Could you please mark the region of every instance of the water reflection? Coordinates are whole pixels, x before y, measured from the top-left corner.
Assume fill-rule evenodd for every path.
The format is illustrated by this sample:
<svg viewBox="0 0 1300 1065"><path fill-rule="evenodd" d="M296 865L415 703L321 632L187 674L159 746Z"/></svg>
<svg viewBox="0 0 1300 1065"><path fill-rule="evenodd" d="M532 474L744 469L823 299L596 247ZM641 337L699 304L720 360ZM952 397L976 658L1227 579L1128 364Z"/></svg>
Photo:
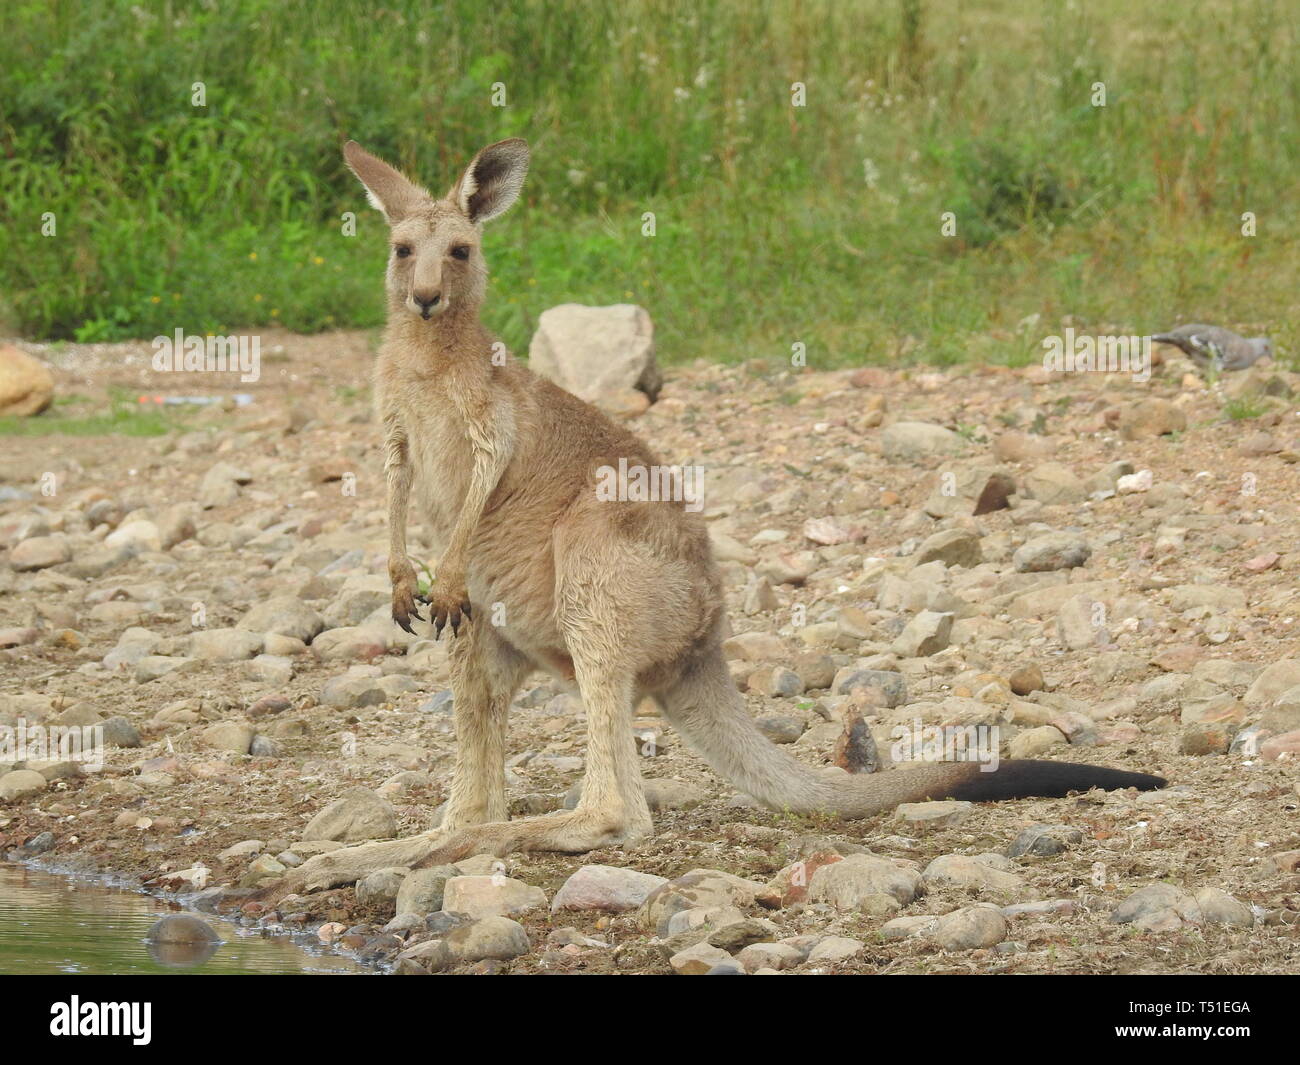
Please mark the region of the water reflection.
<svg viewBox="0 0 1300 1065"><path fill-rule="evenodd" d="M59 875L0 861L0 974L32 975L66 973L91 974L355 974L367 971L350 959L303 946L286 936L267 937L205 914L201 917L218 935L218 942L164 942L147 940L155 923L165 914L181 912L178 907L166 901L84 880Z"/></svg>

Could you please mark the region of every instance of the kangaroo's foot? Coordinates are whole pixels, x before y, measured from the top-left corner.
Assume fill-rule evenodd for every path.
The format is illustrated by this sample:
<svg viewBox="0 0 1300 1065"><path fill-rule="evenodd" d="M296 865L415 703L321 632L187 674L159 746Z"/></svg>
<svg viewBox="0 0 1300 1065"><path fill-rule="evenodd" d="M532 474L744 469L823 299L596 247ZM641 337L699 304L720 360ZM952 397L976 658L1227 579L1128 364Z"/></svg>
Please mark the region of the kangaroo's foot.
<svg viewBox="0 0 1300 1065"><path fill-rule="evenodd" d="M519 851L551 851L565 853L582 853L602 846L631 842L650 834L650 823L626 827L617 819L591 811L575 810L520 820L471 825L448 832L437 830L399 840L374 842L347 847L315 856L274 884L274 896L323 890L357 881L374 872L391 867L422 868L453 863L479 853L500 856Z"/></svg>
<svg viewBox="0 0 1300 1065"><path fill-rule="evenodd" d="M566 853L583 853L603 846L633 842L649 834L652 828L648 818L644 824L627 825L619 818L595 811L579 809L512 821L465 826L445 836L416 864L416 868L453 863L473 855L486 853L501 857L514 852L543 851Z"/></svg>
<svg viewBox="0 0 1300 1065"><path fill-rule="evenodd" d="M281 880L286 890L300 893L326 889L344 884L351 884L378 870L393 867L413 868L437 847L444 833L434 831L398 840L374 842L342 848L312 857Z"/></svg>

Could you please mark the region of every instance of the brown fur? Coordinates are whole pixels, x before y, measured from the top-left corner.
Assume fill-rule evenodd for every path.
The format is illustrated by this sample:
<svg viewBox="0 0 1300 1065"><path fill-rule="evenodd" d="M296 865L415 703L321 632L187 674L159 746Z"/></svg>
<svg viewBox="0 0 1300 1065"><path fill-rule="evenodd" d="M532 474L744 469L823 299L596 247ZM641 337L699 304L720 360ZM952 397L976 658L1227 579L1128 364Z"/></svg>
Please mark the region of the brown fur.
<svg viewBox="0 0 1300 1065"><path fill-rule="evenodd" d="M411 493L446 544L427 603L435 631L452 633L452 682L459 753L442 828L412 839L361 845L314 858L297 871L295 886L308 889L352 881L377 867L452 862L473 853L519 850L583 851L644 836L652 830L630 722L637 699L650 694L670 721L719 773L773 808L863 817L923 798L1064 794L1067 788L1159 786L1160 778L1049 762L1007 763L995 774L981 774L973 763L949 763L875 775L827 779L795 761L758 733L729 674L721 646L724 627L722 586L702 519L678 503L601 502L597 497L594 472L600 465L658 464L652 452L629 431L501 353L477 317L487 282L479 240L480 223L508 208L522 184L528 153L523 141L506 141L481 150L445 199L436 200L350 141L345 156L391 225L394 250L387 276L389 324L376 369L376 399L385 437L394 618L404 629L420 618L415 572L406 554L405 530ZM508 710L517 687L535 667L577 685L589 716L587 763L580 802L573 811L508 821L503 764ZM458 259L451 249L469 246L468 259Z"/></svg>

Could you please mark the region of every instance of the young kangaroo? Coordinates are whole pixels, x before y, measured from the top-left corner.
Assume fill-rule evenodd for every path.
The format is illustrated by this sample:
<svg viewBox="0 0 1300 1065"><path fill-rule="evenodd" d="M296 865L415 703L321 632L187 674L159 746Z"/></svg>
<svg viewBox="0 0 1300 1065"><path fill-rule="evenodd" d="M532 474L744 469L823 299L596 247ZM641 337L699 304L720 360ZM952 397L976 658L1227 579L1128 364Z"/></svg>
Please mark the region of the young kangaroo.
<svg viewBox="0 0 1300 1065"><path fill-rule="evenodd" d="M449 799L440 829L411 839L367 844L315 857L295 873L293 887L307 890L355 880L378 867L451 862L475 853L538 850L577 852L642 837L652 831L632 730L633 707L644 694L655 698L667 719L716 771L771 808L865 818L907 801L1055 796L1089 788L1160 787L1156 776L1050 761L1009 761L987 774L973 761L827 779L766 741L756 728L729 673L723 650L724 596L703 520L677 502L601 502L595 487L598 467L658 465L649 447L590 406L511 360L478 319L487 276L480 240L481 225L505 211L520 194L530 157L525 142L513 138L482 149L444 198L436 199L351 141L345 159L391 227L387 288L389 322L376 369L376 397L385 439L394 620L409 632L422 604L404 540L409 498L417 488L420 512L446 540L427 605L436 636L449 629L458 752ZM508 711L516 689L534 668L547 671L580 691L588 718L588 749L581 798L574 810L508 821L504 771Z"/></svg>

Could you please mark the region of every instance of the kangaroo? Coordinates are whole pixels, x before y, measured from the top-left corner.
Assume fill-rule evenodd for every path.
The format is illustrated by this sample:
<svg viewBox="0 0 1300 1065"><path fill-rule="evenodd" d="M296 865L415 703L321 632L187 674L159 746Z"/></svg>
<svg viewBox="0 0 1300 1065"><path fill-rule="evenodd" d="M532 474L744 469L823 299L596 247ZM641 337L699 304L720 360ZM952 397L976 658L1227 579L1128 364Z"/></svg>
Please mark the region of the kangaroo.
<svg viewBox="0 0 1300 1065"><path fill-rule="evenodd" d="M378 867L444 864L478 853L542 850L575 853L643 838L652 831L632 729L633 707L646 694L713 769L772 809L865 818L909 801L1061 796L1075 790L1161 787L1166 781L1151 775L1052 761L1009 761L987 774L975 762L941 763L871 775L826 778L782 751L759 733L732 678L722 649L725 627L723 588L703 519L679 502L609 502L597 497L596 480L600 467L659 466L655 454L630 431L510 358L478 319L488 277L481 245L481 226L506 211L520 194L529 163L527 143L512 138L481 149L443 199L437 199L352 141L344 157L391 229L386 285L389 321L375 371L376 403L384 434L393 618L408 633L426 605L436 639L448 630L458 751L450 794L439 829L403 840L364 844L315 857L294 872L293 889L310 890L353 881ZM507 719L513 694L535 668L548 672L580 693L588 717L588 747L581 796L574 810L508 820L504 771ZM428 595L421 600L404 533L412 492L446 545Z"/></svg>

